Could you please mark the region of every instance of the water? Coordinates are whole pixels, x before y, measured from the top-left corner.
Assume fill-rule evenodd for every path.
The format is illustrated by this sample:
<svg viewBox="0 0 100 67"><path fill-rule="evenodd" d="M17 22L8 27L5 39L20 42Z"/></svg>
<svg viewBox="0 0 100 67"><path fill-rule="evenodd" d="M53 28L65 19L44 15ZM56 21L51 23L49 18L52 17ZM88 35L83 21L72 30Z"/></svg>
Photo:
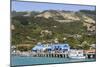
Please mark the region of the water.
<svg viewBox="0 0 100 67"><path fill-rule="evenodd" d="M11 59L11 66L15 66L26 65L32 65L45 64L52 64L57 63L55 64L62 63L66 63L79 62L91 62L96 60L94 59L76 59L62 58L57 58L43 57L26 57L16 56L12 56Z"/></svg>

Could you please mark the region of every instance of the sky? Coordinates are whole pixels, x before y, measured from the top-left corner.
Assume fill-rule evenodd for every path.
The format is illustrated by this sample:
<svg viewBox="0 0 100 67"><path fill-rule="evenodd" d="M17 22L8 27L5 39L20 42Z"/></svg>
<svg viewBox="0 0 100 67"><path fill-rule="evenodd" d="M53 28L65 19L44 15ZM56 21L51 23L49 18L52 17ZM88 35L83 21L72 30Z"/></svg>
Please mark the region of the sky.
<svg viewBox="0 0 100 67"><path fill-rule="evenodd" d="M77 11L85 9L86 10L95 10L95 6L92 6L80 5L66 4L59 4L55 3L57 4L53 3L46 3L32 2L23 2L19 1L21 2L17 1L12 1L12 6L11 10L20 11L38 11L51 10L60 10L73 11Z"/></svg>

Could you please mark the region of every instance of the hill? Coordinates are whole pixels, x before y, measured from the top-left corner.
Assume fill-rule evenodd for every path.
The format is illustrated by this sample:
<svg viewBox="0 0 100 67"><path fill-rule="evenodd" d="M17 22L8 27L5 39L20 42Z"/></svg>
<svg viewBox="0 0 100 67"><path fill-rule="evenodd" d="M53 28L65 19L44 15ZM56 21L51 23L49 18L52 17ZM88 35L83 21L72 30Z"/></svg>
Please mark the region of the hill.
<svg viewBox="0 0 100 67"><path fill-rule="evenodd" d="M12 45L23 44L30 44L34 45L38 42L47 43L51 43L52 41L52 43L56 42L63 43L69 43L72 48L76 48L85 41L90 45L91 44L95 43L95 24L96 26L95 18L96 14L95 16L95 11L89 11L91 12L85 10L81 10L76 12L71 11L67 11L61 10L63 11L55 10L46 10L42 12L34 12L36 11L29 12L19 12L13 11L12 14L12 18L11 16L12 21L11 23L13 27L12 32Z"/></svg>

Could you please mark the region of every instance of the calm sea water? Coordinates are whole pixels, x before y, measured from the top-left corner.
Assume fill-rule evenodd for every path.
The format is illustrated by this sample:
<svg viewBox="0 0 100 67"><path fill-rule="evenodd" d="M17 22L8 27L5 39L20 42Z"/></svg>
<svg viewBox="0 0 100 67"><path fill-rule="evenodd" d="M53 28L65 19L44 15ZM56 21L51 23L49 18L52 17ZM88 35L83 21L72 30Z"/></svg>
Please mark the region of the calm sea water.
<svg viewBox="0 0 100 67"><path fill-rule="evenodd" d="M94 59L76 59L62 58L57 58L43 57L26 57L16 56L12 56L11 59L11 66L15 66L26 65L32 65L45 64L52 64L57 63L55 64L60 63L66 63L79 62L91 62L96 60Z"/></svg>

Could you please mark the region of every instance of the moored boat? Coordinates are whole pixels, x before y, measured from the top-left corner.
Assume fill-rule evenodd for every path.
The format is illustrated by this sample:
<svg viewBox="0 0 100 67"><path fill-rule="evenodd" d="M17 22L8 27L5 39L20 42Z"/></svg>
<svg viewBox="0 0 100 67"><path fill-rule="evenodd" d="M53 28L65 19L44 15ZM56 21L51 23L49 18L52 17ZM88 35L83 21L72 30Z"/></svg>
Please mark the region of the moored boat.
<svg viewBox="0 0 100 67"><path fill-rule="evenodd" d="M85 59L86 57L85 58L83 50L81 50L71 49L69 53L69 58L78 59Z"/></svg>
<svg viewBox="0 0 100 67"><path fill-rule="evenodd" d="M71 56L68 58L75 59L85 59L87 57L83 56Z"/></svg>

